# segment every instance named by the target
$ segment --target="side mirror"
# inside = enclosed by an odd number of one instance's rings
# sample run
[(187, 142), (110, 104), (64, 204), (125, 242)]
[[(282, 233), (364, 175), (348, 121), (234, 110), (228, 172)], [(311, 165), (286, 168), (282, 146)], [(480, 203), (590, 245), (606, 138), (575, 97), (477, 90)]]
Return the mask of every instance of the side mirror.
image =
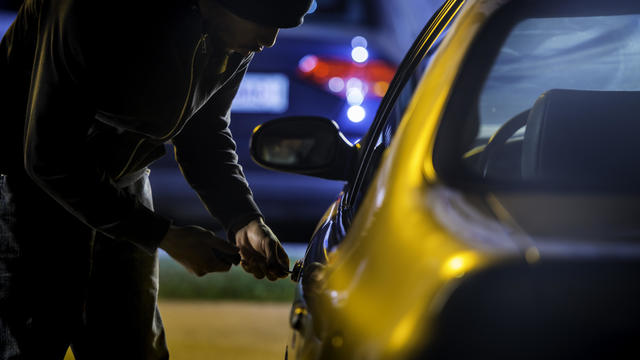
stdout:
[(271, 120), (256, 128), (251, 138), (250, 148), (251, 156), (255, 162), (264, 167), (275, 170), (319, 177), (334, 180), (348, 180), (352, 169), (352, 161), (355, 157), (357, 150), (343, 135), (334, 121), (322, 117), (302, 116), (293, 116)]

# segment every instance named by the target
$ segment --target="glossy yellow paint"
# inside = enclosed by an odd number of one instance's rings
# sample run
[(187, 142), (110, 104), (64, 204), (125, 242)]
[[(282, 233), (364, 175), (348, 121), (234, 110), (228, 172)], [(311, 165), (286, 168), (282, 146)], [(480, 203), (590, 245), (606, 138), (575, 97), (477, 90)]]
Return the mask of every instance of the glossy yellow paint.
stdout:
[(447, 98), (465, 52), (491, 8), (486, 1), (480, 2), (467, 1), (464, 11), (459, 16), (431, 63), (413, 98), (391, 145), (387, 151), (346, 238), (340, 246), (327, 270), (327, 288), (336, 316), (331, 321), (344, 335), (344, 344), (357, 344), (356, 356), (367, 356), (386, 359), (402, 359), (411, 352), (416, 341), (428, 341), (431, 322), (448, 288), (473, 271), (500, 259), (503, 255), (474, 248), (455, 236), (435, 219), (427, 202), (432, 188), (438, 184), (438, 177), (432, 163), (432, 152), (435, 135)]

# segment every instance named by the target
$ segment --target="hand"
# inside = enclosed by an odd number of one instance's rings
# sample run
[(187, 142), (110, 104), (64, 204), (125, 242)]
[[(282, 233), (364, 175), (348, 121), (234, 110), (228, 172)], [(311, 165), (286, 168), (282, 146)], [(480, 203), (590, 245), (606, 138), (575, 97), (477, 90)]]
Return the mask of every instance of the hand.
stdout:
[(181, 264), (189, 271), (198, 276), (203, 276), (208, 273), (215, 272), (228, 271), (232, 264), (238, 264), (240, 261), (239, 251), (237, 247), (214, 235), (214, 233), (198, 226), (187, 226), (181, 227), (172, 225), (158, 247), (163, 249), (173, 258)]
[(261, 218), (251, 222), (237, 232), (235, 238), (242, 259), (241, 263), (244, 270), (253, 274), (256, 278), (261, 279), (265, 277), (272, 281), (288, 276), (289, 264), (289, 259), (285, 251), (277, 238)]

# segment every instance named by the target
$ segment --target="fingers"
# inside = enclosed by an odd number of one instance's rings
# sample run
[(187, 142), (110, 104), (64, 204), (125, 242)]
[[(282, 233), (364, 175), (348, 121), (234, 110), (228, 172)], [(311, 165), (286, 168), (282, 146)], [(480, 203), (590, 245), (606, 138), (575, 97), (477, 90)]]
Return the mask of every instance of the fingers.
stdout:
[(238, 244), (242, 258), (242, 266), (244, 270), (252, 274), (259, 279), (266, 277), (272, 281), (288, 276), (289, 260), (282, 246), (273, 233), (266, 225), (262, 224), (241, 235), (237, 238)]
[(242, 261), (241, 263), (244, 270), (254, 275), (257, 279), (261, 279), (265, 277), (267, 273), (266, 263), (266, 259), (263, 255), (256, 251), (250, 246), (240, 246), (240, 253), (242, 257)]
[(222, 270), (214, 270), (219, 268), (223, 269), (222, 271), (228, 271), (233, 263), (236, 265), (240, 263), (240, 259), (239, 248), (232, 244), (231, 244), (226, 241), (211, 234), (209, 241), (210, 250), (215, 260), (209, 262), (213, 271), (220, 271)]
[(280, 267), (280, 269), (281, 273), (280, 273), (279, 277), (288, 277), (289, 273), (290, 261), (288, 256), (284, 248), (279, 244), (277, 248), (277, 252), (278, 256), (277, 256)]
[(216, 258), (221, 261), (227, 263), (236, 265), (240, 263), (241, 257), (238, 250), (234, 252), (230, 252), (222, 251), (218, 248), (212, 246), (211, 250)]
[(265, 268), (260, 264), (264, 264), (264, 256), (259, 252), (255, 250), (246, 231), (243, 231), (241, 236), (235, 237), (240, 251), (242, 268), (248, 273), (253, 274), (258, 279), (264, 278), (266, 274)]
[(265, 247), (266, 257), (267, 278), (271, 281), (277, 280), (280, 266), (278, 262), (275, 241), (268, 241)]
[(235, 245), (229, 242), (217, 237), (215, 237), (216, 241), (215, 240), (216, 245), (216, 249), (225, 252), (229, 254), (236, 254), (239, 252), (239, 248)]
[(201, 264), (202, 268), (200, 274), (195, 274), (199, 276), (203, 276), (208, 273), (215, 272), (224, 272), (229, 271), (233, 263), (229, 261), (222, 256), (223, 252), (216, 252), (212, 249), (206, 256), (204, 260)]
[(266, 237), (265, 253), (267, 261), (267, 276), (271, 281), (288, 276), (289, 264), (289, 259), (283, 247), (275, 235), (268, 226), (264, 225), (264, 230)]
[(270, 240), (265, 248), (267, 264), (267, 278), (272, 281), (288, 276), (289, 260), (286, 254), (279, 241), (272, 239)]
[(185, 264), (185, 266), (190, 272), (199, 277), (201, 277), (209, 273), (214, 272), (224, 272), (229, 271), (231, 267), (231, 263), (218, 259), (212, 252), (209, 256), (203, 257), (201, 261), (192, 262), (188, 264)]

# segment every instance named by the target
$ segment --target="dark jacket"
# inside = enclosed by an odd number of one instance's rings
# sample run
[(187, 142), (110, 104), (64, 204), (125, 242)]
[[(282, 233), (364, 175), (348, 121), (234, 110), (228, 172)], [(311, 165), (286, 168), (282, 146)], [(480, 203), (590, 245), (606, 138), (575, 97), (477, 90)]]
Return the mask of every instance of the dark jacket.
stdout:
[(186, 179), (197, 192), (210, 212), (231, 233), (260, 215), (237, 159), (234, 142), (228, 127), (230, 105), (251, 58), (238, 55), (224, 56), (220, 50), (214, 48), (203, 28), (203, 20), (196, 6), (186, 0), (159, 1), (103, 0), (26, 0), (15, 21), (0, 44), (0, 91), (3, 155), (0, 171), (9, 174), (24, 168), (34, 181), (68, 210), (91, 227), (112, 237), (130, 240), (153, 251), (167, 231), (170, 222), (143, 206), (140, 202), (117, 186), (122, 177), (144, 168), (164, 154), (164, 142), (171, 142), (174, 146), (177, 160)]

